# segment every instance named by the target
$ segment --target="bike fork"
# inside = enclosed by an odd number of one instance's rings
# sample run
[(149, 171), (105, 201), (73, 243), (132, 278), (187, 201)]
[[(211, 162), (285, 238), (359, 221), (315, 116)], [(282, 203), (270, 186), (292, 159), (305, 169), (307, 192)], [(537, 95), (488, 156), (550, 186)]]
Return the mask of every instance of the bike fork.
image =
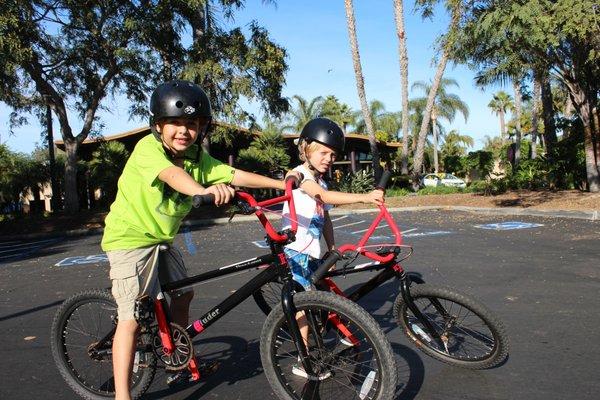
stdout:
[(293, 295), (294, 291), (293, 289), (294, 283), (292, 280), (288, 280), (284, 285), (282, 291), (282, 305), (290, 333), (293, 339), (301, 361), (305, 371), (309, 376), (314, 376), (314, 371), (308, 355), (308, 351), (304, 343), (296, 318), (297, 310), (293, 301)]
[[(404, 301), (417, 319), (423, 324), (427, 332), (433, 336), (437, 340), (443, 342), (442, 338), (427, 318), (423, 314), (415, 304), (412, 297), (410, 293), (410, 287), (411, 279), (403, 270), (399, 278), (400, 278), (400, 282), (401, 294)], [(445, 312), (445, 311), (439, 302), (435, 299), (430, 299), (436, 309), (438, 309), (438, 307)]]

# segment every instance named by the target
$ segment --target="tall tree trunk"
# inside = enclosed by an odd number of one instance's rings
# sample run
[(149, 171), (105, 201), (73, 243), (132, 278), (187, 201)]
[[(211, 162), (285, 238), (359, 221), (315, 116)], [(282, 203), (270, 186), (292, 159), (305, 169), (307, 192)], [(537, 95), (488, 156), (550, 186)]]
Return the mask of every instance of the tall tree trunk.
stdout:
[(507, 139), (506, 127), (505, 120), (505, 114), (504, 110), (501, 109), (499, 112), (500, 127), (501, 137), (502, 142)]
[(52, 196), (50, 201), (51, 207), (51, 211), (55, 212), (59, 210), (60, 202), (60, 192), (57, 181), (56, 176), (57, 171), (56, 170), (55, 154), (54, 145), (53, 131), (52, 116), (52, 112), (51, 108), (48, 104), (46, 107), (46, 122), (47, 138), (49, 154), (49, 161), (50, 177)]
[(79, 198), (77, 188), (77, 152), (79, 144), (77, 139), (71, 138), (64, 141), (67, 159), (65, 165), (65, 211), (70, 214), (79, 210)]
[(544, 123), (544, 137), (545, 151), (546, 155), (552, 156), (552, 151), (557, 141), (556, 126), (554, 116), (552, 92), (548, 74), (546, 72), (540, 76), (541, 92), (542, 112)]
[(514, 165), (514, 169), (513, 172), (517, 170), (519, 166), (520, 162), (521, 154), (520, 156), (521, 138), (522, 133), (521, 130), (522, 100), (519, 82), (513, 82), (513, 87), (515, 94), (515, 106), (516, 116), (515, 131), (516, 129), (515, 138)]
[(594, 121), (594, 107), (592, 100), (597, 101), (594, 96), (587, 93), (577, 82), (568, 84), (573, 97), (574, 105), (580, 115), (584, 128), (584, 142), (586, 170), (588, 189), (591, 192), (600, 192), (600, 139), (597, 127)]
[[(414, 155), (412, 177), (412, 185), (414, 190), (417, 190), (419, 185), (419, 176), (423, 163), (424, 150), (426, 137), (428, 133), (428, 128), (434, 103), (441, 80), (443, 76), (448, 59), (448, 51), (447, 49), (450, 45), (446, 36), (442, 49), (442, 53), (433, 82), (429, 92), (421, 126), (418, 137), (417, 148)], [(448, 29), (448, 33), (455, 31), (459, 25), (462, 9), (460, 4), (455, 4), (451, 12), (451, 21)]]
[(439, 86), (444, 73), (448, 58), (447, 52), (444, 50), (438, 66), (435, 77), (429, 92), (418, 137), (413, 163), (413, 173), (412, 171), (413, 179), (413, 189), (417, 190), (419, 183), (419, 177), (423, 162), (425, 143), (432, 111)]
[(408, 61), (406, 39), (403, 12), (403, 0), (394, 0), (394, 5), (396, 28), (398, 39), (398, 47), (400, 68), (401, 80), (402, 114), (402, 130), (403, 134), (401, 160), (401, 174), (408, 174), (408, 152), (409, 144), (408, 142), (410, 137), (409, 132), (409, 110), (408, 87)]
[(531, 134), (532, 138), (531, 154), (531, 158), (533, 159), (537, 158), (537, 138), (539, 134), (539, 117), (541, 106), (541, 83), (539, 78), (537, 75), (534, 77), (533, 92), (533, 98), (532, 121), (532, 130)]
[(345, 0), (345, 6), (347, 25), (349, 38), (356, 80), (357, 90), (361, 106), (361, 110), (364, 118), (369, 140), (372, 156), (374, 173), (377, 181), (381, 173), (380, 158), (374, 131), (373, 122), (369, 110), (364, 85), (364, 80), (360, 58), (360, 56), (356, 34), (355, 20), (352, 0)]
[(436, 174), (439, 172), (438, 151), (438, 132), (437, 119), (437, 115), (435, 106), (431, 114), (431, 119), (433, 135), (433, 151), (434, 171)]

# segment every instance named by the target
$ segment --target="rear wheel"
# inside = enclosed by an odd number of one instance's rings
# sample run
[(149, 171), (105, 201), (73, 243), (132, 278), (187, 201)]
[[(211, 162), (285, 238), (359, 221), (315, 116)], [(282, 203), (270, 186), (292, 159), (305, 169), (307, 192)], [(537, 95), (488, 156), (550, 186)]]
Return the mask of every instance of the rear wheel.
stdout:
[(281, 303), (281, 296), (283, 285), (282, 281), (276, 280), (275, 281), (269, 282), (264, 285), (259, 289), (253, 293), (253, 297), (257, 305), (262, 312), (267, 316), (272, 310), (272, 309)]
[(315, 375), (307, 378), (294, 372), (301, 365), (298, 360), (298, 352), (288, 330), (285, 316), (281, 306), (275, 307), (266, 320), (262, 330), (260, 347), (262, 363), (268, 380), (277, 396), (282, 399), (324, 400), (333, 399), (393, 399), (397, 382), (397, 372), (394, 355), (390, 345), (374, 319), (363, 309), (354, 303), (335, 294), (318, 291), (295, 293), (293, 302), (299, 312), (304, 312), (310, 326), (308, 349)]
[(452, 289), (424, 284), (412, 287), (410, 293), (416, 306), (434, 328), (439, 338), (435, 337), (413, 313), (400, 294), (395, 300), (393, 312), (395, 317), (408, 337), (417, 344), (418, 348), (426, 354), (436, 359), (453, 365), (471, 369), (481, 369), (490, 368), (499, 364), (507, 357), (509, 347), (508, 339), (501, 321), (486, 307), (476, 300), (466, 295), (458, 293)]
[[(51, 347), (54, 360), (61, 374), (69, 386), (81, 397), (91, 400), (102, 400), (115, 397), (112, 362), (112, 338), (117, 320), (117, 309), (115, 301), (109, 292), (100, 290), (93, 290), (76, 294), (65, 301), (58, 310), (52, 323), (51, 340)], [(139, 335), (131, 381), (131, 396), (135, 399), (139, 398), (150, 386), (156, 370), (156, 357), (149, 348), (150, 339), (147, 334)], [(101, 346), (96, 346), (100, 341), (104, 341)]]

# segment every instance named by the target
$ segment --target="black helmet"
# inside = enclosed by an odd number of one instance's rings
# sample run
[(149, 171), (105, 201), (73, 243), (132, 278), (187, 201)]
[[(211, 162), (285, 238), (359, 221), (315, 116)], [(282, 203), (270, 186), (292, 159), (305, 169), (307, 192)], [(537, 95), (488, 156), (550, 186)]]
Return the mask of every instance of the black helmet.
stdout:
[(340, 154), (344, 151), (345, 139), (343, 131), (336, 123), (329, 119), (325, 118), (315, 118), (308, 122), (304, 127), (300, 135), (300, 139), (310, 142), (315, 141), (333, 149)]
[(161, 84), (156, 88), (152, 94), (150, 101), (150, 124), (153, 125), (158, 120), (164, 118), (178, 118), (182, 117), (191, 119), (204, 117), (211, 118), (211, 109), (210, 102), (205, 92), (197, 85), (192, 82), (181, 80), (172, 80)]

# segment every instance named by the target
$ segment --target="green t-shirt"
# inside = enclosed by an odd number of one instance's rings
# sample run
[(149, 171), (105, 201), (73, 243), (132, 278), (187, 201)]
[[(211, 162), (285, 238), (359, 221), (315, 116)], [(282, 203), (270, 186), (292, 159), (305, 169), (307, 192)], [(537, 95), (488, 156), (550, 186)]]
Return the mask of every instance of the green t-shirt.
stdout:
[[(174, 165), (159, 141), (151, 134), (140, 140), (131, 155), (118, 182), (118, 192), (105, 221), (105, 229), (101, 244), (103, 251), (132, 249), (145, 247), (164, 242), (172, 242), (179, 229), (182, 220), (192, 208), (192, 198), (175, 191), (157, 177), (165, 169)], [(192, 145), (187, 151), (183, 169), (203, 186), (219, 183), (231, 183), (235, 169), (213, 158), (204, 152), (200, 152), (200, 160), (196, 163), (197, 145)]]

